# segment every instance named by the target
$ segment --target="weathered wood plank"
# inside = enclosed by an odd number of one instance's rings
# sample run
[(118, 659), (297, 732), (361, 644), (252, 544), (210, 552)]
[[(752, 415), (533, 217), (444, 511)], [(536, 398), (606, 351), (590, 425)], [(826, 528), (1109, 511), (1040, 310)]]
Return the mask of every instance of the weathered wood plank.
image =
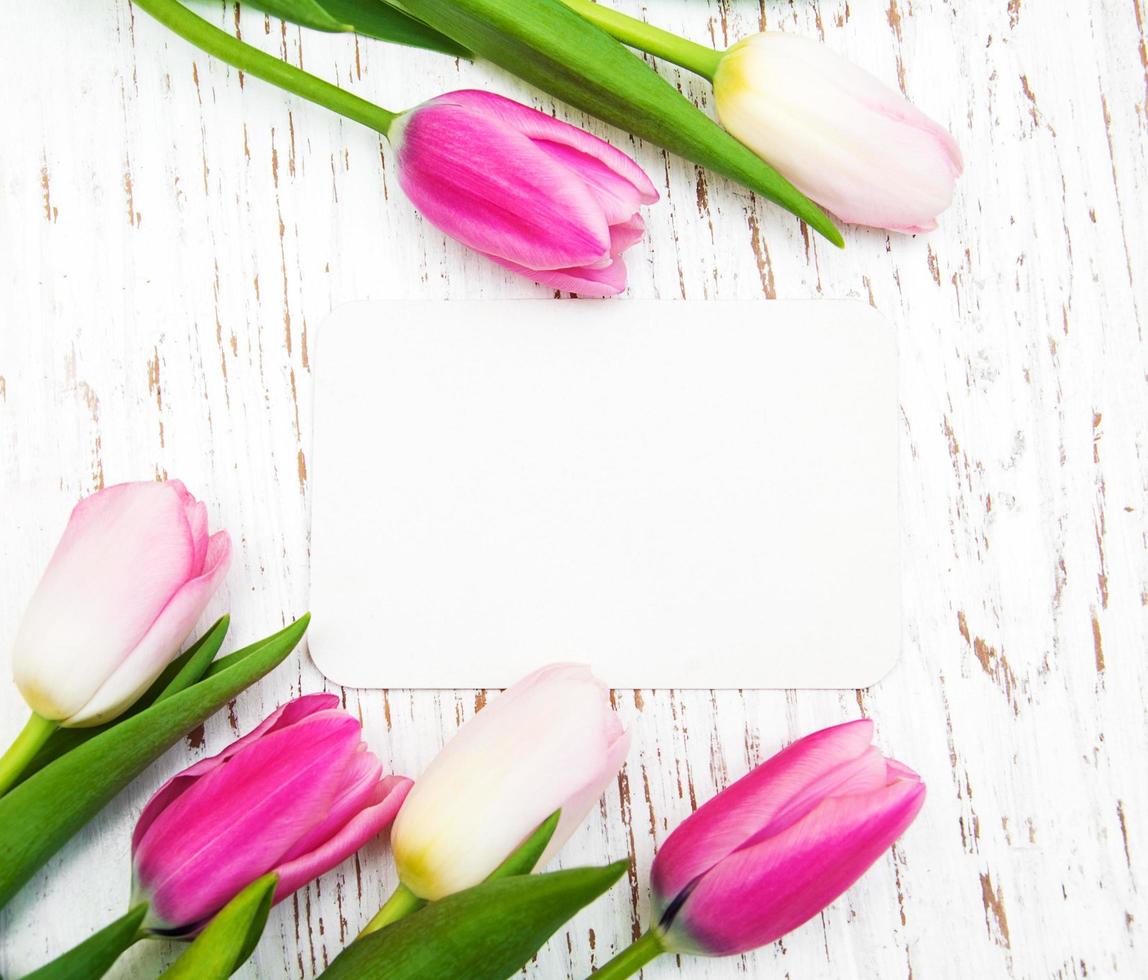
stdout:
[[(1099, 976), (1146, 971), (1142, 884), (1148, 872), (1145, 697), (1148, 692), (1148, 347), (1145, 343), (1148, 65), (1142, 0), (1095, 0), (1083, 4), (798, 1), (618, 0), (618, 6), (704, 41), (726, 43), (763, 26), (814, 34), (901, 88), (954, 131), (969, 163), (954, 207), (935, 234), (911, 239), (852, 229), (843, 253), (807, 237), (791, 219), (742, 190), (550, 101), (489, 67), (296, 29), (226, 5), (208, 13), (252, 42), (375, 99), (400, 107), (463, 84), (492, 87), (585, 126), (635, 154), (664, 193), (631, 264), (635, 297), (861, 297), (882, 310), (899, 334), (902, 362), (905, 657), (895, 673), (868, 692), (617, 692), (617, 705), (636, 735), (625, 773), (563, 855), (565, 865), (633, 854), (636, 873), (547, 946), (527, 975), (580, 978), (628, 940), (647, 913), (646, 875), (655, 846), (691, 808), (792, 737), (863, 713), (877, 719), (880, 741), (923, 772), (931, 794), (918, 825), (844, 900), (773, 948), (727, 962), (661, 961), (648, 976)], [(311, 361), (315, 326), (335, 304), (359, 298), (540, 295), (427, 227), (401, 196), (380, 139), (193, 53), (122, 0), (96, 5), (47, 0), (13, 7), (0, 40), (0, 228), (0, 486), (9, 520), (0, 535), (0, 647), (9, 647), (23, 602), (72, 502), (106, 482), (168, 474), (184, 477), (236, 536), (236, 565), (208, 616), (230, 607), (237, 643), (277, 626), (307, 606)], [(326, 684), (302, 656), (154, 766), (0, 914), (0, 973), (19, 975), (121, 912), (126, 898), (129, 829), (145, 798), (167, 773), (247, 729), (282, 699)], [(357, 930), (395, 881), (383, 843), (277, 908), (247, 976), (313, 976)], [(485, 697), (484, 692), (341, 692), (389, 766), (414, 774)], [(119, 975), (149, 977), (172, 951), (150, 943), (131, 952)], [(20, 699), (0, 686), (0, 737), (22, 723)], [(709, 109), (706, 87), (670, 71), (694, 100)]]

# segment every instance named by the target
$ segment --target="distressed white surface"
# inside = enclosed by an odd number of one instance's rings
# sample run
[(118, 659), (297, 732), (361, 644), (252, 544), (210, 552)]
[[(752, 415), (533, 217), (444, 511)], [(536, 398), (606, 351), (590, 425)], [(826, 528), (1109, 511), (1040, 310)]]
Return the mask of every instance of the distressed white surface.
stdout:
[[(646, 977), (1089, 977), (1144, 974), (1148, 835), (1146, 692), (1148, 621), (1148, 349), (1145, 344), (1148, 95), (1143, 0), (846, 3), (655, 0), (649, 19), (722, 44), (764, 24), (815, 34), (891, 81), (955, 131), (970, 166), (939, 232), (915, 239), (850, 229), (844, 253), (805, 236), (795, 222), (742, 190), (559, 106), (559, 114), (610, 138), (640, 159), (663, 192), (645, 243), (631, 252), (634, 297), (861, 297), (898, 324), (901, 355), (904, 659), (878, 687), (857, 694), (617, 692), (618, 708), (636, 733), (628, 768), (562, 857), (566, 865), (632, 854), (634, 875), (573, 921), (526, 972), (533, 977), (583, 977), (647, 918), (646, 876), (655, 845), (697, 803), (797, 734), (866, 713), (877, 721), (880, 742), (924, 773), (931, 795), (918, 823), (857, 887), (814, 922), (757, 955), (720, 962), (660, 960)], [(9, 3), (0, 40), (0, 500), (0, 647), (8, 648), (25, 599), (73, 501), (106, 482), (168, 474), (184, 477), (236, 536), (236, 564), (209, 615), (232, 609), (235, 644), (275, 628), (307, 607), (310, 391), (308, 330), (336, 304), (354, 299), (539, 295), (424, 225), (396, 189), (387, 151), (375, 136), (195, 54), (122, 1)], [(18, 975), (56, 954), (124, 910), (130, 824), (166, 773), (248, 729), (282, 698), (324, 686), (305, 656), (298, 656), (141, 776), (0, 915), (0, 972)], [(219, 7), (211, 14), (255, 43), (375, 99), (400, 106), (460, 85), (485, 85), (550, 110), (553, 104), (492, 68), (306, 32)], [(327, 964), (395, 883), (381, 843), (276, 909), (247, 977), (310, 976)], [(485, 695), (343, 691), (376, 750), (397, 770), (415, 774)], [(152, 943), (135, 949), (116, 973), (148, 978), (173, 950)], [(24, 720), (17, 696), (0, 687), (0, 736), (7, 740)], [(683, 77), (686, 92), (708, 106), (706, 88)]]

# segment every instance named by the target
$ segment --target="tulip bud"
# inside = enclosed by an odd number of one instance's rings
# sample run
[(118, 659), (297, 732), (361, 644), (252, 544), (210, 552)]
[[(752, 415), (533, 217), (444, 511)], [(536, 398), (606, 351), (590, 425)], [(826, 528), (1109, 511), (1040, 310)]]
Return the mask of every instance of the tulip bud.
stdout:
[(230, 558), (230, 539), (225, 531), (209, 534), (206, 506), (194, 498), (179, 480), (114, 485), (81, 501), (73, 511), (63, 535), (27, 607), (16, 638), (13, 659), (15, 681), (31, 710), (42, 718), (75, 728), (96, 725), (118, 716), (146, 690), (175, 656), (224, 576)]
[(911, 769), (884, 757), (872, 744), (873, 724), (863, 720), (820, 731), (803, 739), (766, 761), (697, 810), (671, 834), (654, 859), (651, 878), (661, 947), (672, 951), (719, 955), (737, 954), (770, 943), (811, 918), (851, 886), (912, 822), (924, 802), (925, 786)]
[(621, 253), (639, 240), (645, 228), (637, 210), (659, 198), (647, 175), (632, 159), (591, 134), (511, 100), (487, 92), (468, 90), (442, 95), (397, 117), (388, 134), (396, 150), (399, 184), (431, 224), (503, 266), (543, 284), (589, 296), (611, 296), (625, 289), (626, 269)]
[(791, 34), (768, 31), (745, 38), (723, 54), (713, 78), (717, 115), (724, 126), (801, 190), (844, 221), (905, 232), (929, 231), (937, 226), (936, 216), (951, 204), (955, 181), (963, 169), (961, 154), (951, 135), (892, 89), (815, 40)]
[(273, 900), (278, 902), (355, 852), (390, 823), (412, 783), (404, 777), (381, 778), (381, 764), (362, 742), (359, 721), (338, 707), (339, 699), (330, 693), (300, 697), (276, 710), (253, 731), (213, 757), (195, 764), (166, 783), (143, 809), (133, 835), (133, 906), (145, 902), (149, 908), (142, 927), (153, 933), (188, 939), (249, 883), (269, 872), (279, 876)]
[(562, 664), (544, 667), (515, 684), (465, 724), (420, 777), (403, 806), (392, 831), (392, 847), (401, 883), (420, 899), (437, 899), (480, 883), (551, 814), (561, 809), (560, 822), (538, 864), (543, 866), (565, 843), (621, 767), (630, 741), (610, 703), (608, 691), (584, 666)]

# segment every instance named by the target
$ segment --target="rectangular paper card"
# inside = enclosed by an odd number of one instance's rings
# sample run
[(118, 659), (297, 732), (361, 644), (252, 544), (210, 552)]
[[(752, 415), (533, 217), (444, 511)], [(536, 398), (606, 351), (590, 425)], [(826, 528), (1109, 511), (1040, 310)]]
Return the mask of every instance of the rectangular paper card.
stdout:
[(556, 301), (544, 300), (361, 303), (340, 308), (322, 325), (317, 339), (310, 649), (316, 664), (333, 682), (354, 687), (504, 687), (545, 662), (586, 661), (609, 686), (646, 688), (861, 687), (877, 681), (896, 661), (900, 643), (897, 472), (897, 365), (893, 330), (870, 307), (848, 302)]

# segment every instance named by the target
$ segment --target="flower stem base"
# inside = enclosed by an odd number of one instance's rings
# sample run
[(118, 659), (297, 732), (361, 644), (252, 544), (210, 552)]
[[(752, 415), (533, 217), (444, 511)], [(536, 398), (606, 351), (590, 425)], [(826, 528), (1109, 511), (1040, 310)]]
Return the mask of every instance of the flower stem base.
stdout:
[(0, 758), (0, 796), (4, 795), (19, 779), (21, 774), (47, 740), (58, 727), (58, 722), (50, 721), (34, 713), (6, 752)]
[(677, 65), (712, 81), (724, 52), (708, 48), (624, 14), (591, 0), (561, 0), (565, 5), (621, 42)]
[(660, 934), (654, 929), (650, 929), (637, 940), (593, 973), (593, 980), (621, 980), (632, 975), (666, 951)]
[(421, 908), (426, 904), (425, 900), (420, 898), (404, 885), (400, 883), (394, 892), (383, 906), (362, 931), (359, 935), (360, 938), (385, 927)]

